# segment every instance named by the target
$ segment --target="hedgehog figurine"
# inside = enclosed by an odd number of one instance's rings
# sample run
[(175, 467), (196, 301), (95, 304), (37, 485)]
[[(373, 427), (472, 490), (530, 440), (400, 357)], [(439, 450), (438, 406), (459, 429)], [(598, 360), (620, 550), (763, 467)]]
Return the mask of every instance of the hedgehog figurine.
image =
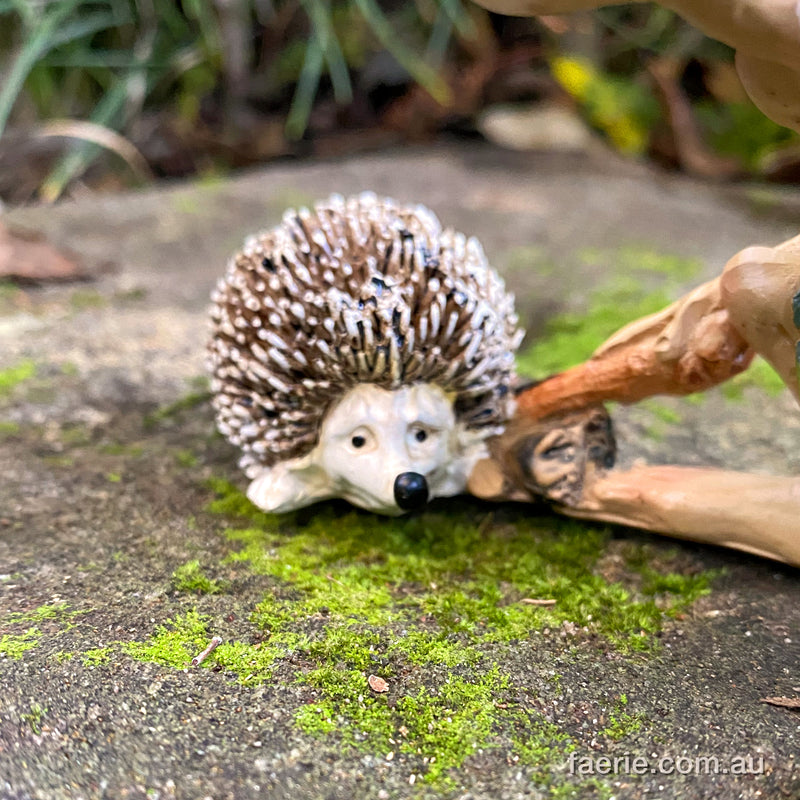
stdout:
[(366, 509), (393, 516), (422, 507), (429, 499), (463, 493), (472, 467), (487, 453), (486, 439), (502, 432), (513, 411), (514, 354), (522, 338), (510, 293), (487, 261), (478, 240), (442, 227), (434, 214), (423, 206), (406, 206), (366, 193), (347, 199), (335, 195), (313, 209), (287, 210), (279, 227), (247, 239), (213, 292), (208, 357), (217, 426), (223, 435), (242, 450), (240, 465), (251, 480), (247, 496), (264, 511), (285, 512), (328, 498), (340, 497)]

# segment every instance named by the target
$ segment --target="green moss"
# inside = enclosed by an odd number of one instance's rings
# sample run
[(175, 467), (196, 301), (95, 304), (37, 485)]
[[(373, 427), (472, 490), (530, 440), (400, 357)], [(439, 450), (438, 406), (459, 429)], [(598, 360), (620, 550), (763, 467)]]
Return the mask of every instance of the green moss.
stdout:
[(100, 308), (108, 304), (108, 299), (95, 290), (79, 289), (73, 291), (69, 299), (70, 304), (73, 310), (78, 311), (82, 311), (94, 308)]
[(75, 458), (67, 455), (46, 455), (41, 457), (42, 462), (52, 467), (65, 468), (70, 468), (74, 466), (75, 462)]
[(665, 403), (664, 401), (650, 398), (640, 403), (639, 406), (645, 409), (659, 420), (667, 425), (675, 425), (680, 423), (683, 418), (682, 414), (674, 407)]
[(502, 739), (518, 761), (548, 770), (571, 748), (569, 737), (535, 711), (505, 702), (509, 689), (508, 679), (496, 666), (474, 671), (469, 678), (450, 673), (444, 680), (428, 681), (414, 692), (393, 700), (391, 691), (377, 696), (368, 689), (365, 671), (327, 664), (308, 673), (301, 679), (324, 695), (324, 699), (306, 705), (297, 712), (295, 722), (307, 734), (321, 736), (335, 733), (345, 745), (378, 753), (394, 751), (404, 755), (429, 783), (441, 786), (454, 785), (449, 774), (480, 748), (498, 747)]
[(82, 662), (84, 666), (91, 667), (107, 664), (110, 660), (114, 651), (114, 647), (109, 645), (104, 647), (90, 649), (84, 652), (81, 657)]
[(548, 787), (548, 800), (613, 800), (617, 795), (613, 787), (596, 778), (591, 778), (576, 782), (567, 782)]
[(229, 481), (219, 478), (212, 478), (205, 482), (205, 486), (214, 493), (215, 499), (209, 502), (205, 509), (210, 513), (233, 518), (247, 520), (255, 526), (266, 529), (278, 526), (281, 519), (278, 515), (268, 514), (259, 510), (246, 496), (241, 490)]
[[(222, 494), (208, 509), (263, 522), (262, 526), (226, 530), (227, 537), (241, 547), (228, 558), (235, 562), (247, 562), (254, 572), (273, 576), (293, 588), (291, 601), (278, 596), (266, 600), (254, 617), (272, 631), (285, 630), (293, 618), (324, 613), (327, 620), (346, 623), (353, 620), (375, 626), (424, 616), (444, 634), (463, 634), (484, 641), (507, 641), (527, 636), (531, 630), (569, 622), (592, 629), (624, 648), (627, 643), (639, 648), (641, 635), (659, 630), (663, 613), (648, 594), (637, 596), (620, 583), (609, 583), (592, 569), (609, 535), (608, 528), (552, 517), (534, 521), (528, 514), (510, 512), (507, 521), (494, 523), (491, 517), (475, 518), (475, 509), (432, 511), (415, 518), (381, 518), (358, 511), (325, 506), (299, 526), (296, 517), (279, 518), (259, 512), (231, 484), (216, 483)], [(553, 598), (555, 605), (541, 608), (518, 603), (521, 597)], [(692, 578), (693, 586), (708, 588), (710, 578), (701, 574)], [(445, 640), (435, 635), (427, 640), (428, 646), (440, 648)], [(670, 604), (684, 606), (684, 597), (670, 592)]]
[(20, 720), (28, 725), (35, 735), (41, 735), (41, 723), (49, 709), (35, 702), (32, 702), (29, 713), (24, 713), (20, 715)]
[(274, 641), (251, 644), (239, 641), (223, 643), (214, 651), (211, 663), (215, 663), (227, 671), (235, 674), (238, 678), (239, 682), (245, 685), (257, 685), (271, 679), (273, 675), (273, 668), (278, 659), (286, 657), (292, 649), (284, 636)]
[(642, 244), (631, 243), (614, 249), (586, 248), (580, 251), (578, 255), (582, 262), (608, 274), (624, 275), (629, 274), (647, 274), (669, 278), (671, 285), (691, 280), (701, 273), (703, 265), (699, 259), (688, 258), (672, 253), (665, 253)]
[[(156, 663), (176, 669), (183, 669), (189, 666), (193, 658), (208, 647), (211, 637), (208, 631), (209, 618), (193, 610), (178, 615), (158, 627), (154, 635), (144, 642), (131, 642), (123, 645), (123, 651), (137, 660)], [(246, 685), (257, 685), (271, 678), (274, 665), (277, 660), (289, 654), (298, 637), (292, 634), (286, 634), (281, 636), (271, 637), (269, 642), (248, 643), (240, 641), (233, 641), (220, 643), (203, 662), (202, 667), (210, 667), (216, 665), (237, 676), (240, 682)]]
[(21, 431), (19, 424), (11, 421), (0, 420), (0, 440), (11, 437), (19, 433)]
[(631, 278), (619, 278), (591, 295), (588, 309), (580, 312), (570, 312), (555, 316), (546, 323), (544, 335), (517, 356), (517, 366), (519, 373), (534, 378), (542, 378), (584, 361), (612, 334), (631, 321), (659, 311), (669, 304), (671, 298), (662, 290), (645, 293), (640, 284)]
[(641, 570), (642, 578), (641, 590), (643, 594), (653, 597), (670, 597), (668, 613), (673, 616), (680, 613), (696, 600), (710, 593), (710, 581), (720, 573), (715, 571), (707, 571), (697, 574), (668, 573), (664, 574), (645, 567)]
[[(130, 642), (122, 645), (123, 651), (136, 660), (155, 663), (179, 669), (189, 666), (193, 657), (208, 645), (209, 635), (207, 631), (208, 618), (193, 610), (177, 616), (157, 628), (154, 635), (144, 642)], [(207, 666), (214, 663), (206, 661), (202, 666)]]
[(198, 374), (187, 379), (187, 386), (193, 391), (199, 393), (210, 393), (210, 380), (205, 374)]
[(532, 378), (542, 378), (584, 361), (610, 336), (628, 323), (661, 310), (680, 294), (684, 284), (701, 273), (701, 261), (659, 251), (643, 245), (630, 244), (614, 249), (585, 249), (578, 254), (580, 262), (606, 278), (589, 297), (586, 308), (558, 315), (548, 320), (543, 335), (517, 357), (518, 372)]
[(178, 465), (185, 468), (191, 468), (197, 466), (199, 459), (191, 450), (184, 449), (174, 452), (175, 459)]
[(434, 664), (450, 667), (454, 667), (464, 664), (476, 664), (480, 659), (480, 653), (476, 648), (466, 646), (451, 634), (411, 629), (389, 649), (399, 653), (409, 662), (416, 665), (423, 666)]
[[(566, 622), (589, 629), (625, 651), (650, 648), (665, 616), (709, 589), (708, 574), (684, 576), (657, 568), (633, 545), (627, 563), (639, 580), (628, 586), (606, 580), (593, 569), (609, 535), (607, 529), (506, 508), (487, 516), (477, 503), (433, 509), (415, 518), (387, 519), (333, 505), (279, 518), (259, 511), (229, 482), (212, 481), (217, 496), (206, 509), (245, 524), (224, 532), (234, 548), (228, 559), (274, 581), (249, 618), (261, 642), (231, 641), (221, 643), (204, 664), (216, 664), (248, 686), (273, 679), (278, 664), (303, 663), (295, 679), (311, 692), (310, 701), (296, 712), (295, 725), (308, 736), (335, 736), (342, 746), (379, 754), (396, 751), (415, 772), (437, 787), (452, 786), (451, 772), (480, 748), (504, 747), (514, 759), (540, 770), (543, 782), (572, 745), (568, 736), (534, 709), (514, 700), (515, 692), (497, 666), (486, 663), (486, 647), (503, 647), (537, 629), (555, 628)], [(147, 641), (124, 644), (123, 650), (137, 659), (182, 669), (208, 644), (210, 619), (191, 610), (160, 626)], [(175, 574), (187, 590), (197, 590), (208, 580), (195, 560)], [(636, 717), (619, 709), (605, 735), (632, 731)], [(373, 673), (389, 681), (389, 693), (373, 693), (366, 680)], [(518, 602), (523, 597), (554, 598), (555, 606), (535, 607)]]
[(135, 287), (130, 289), (115, 292), (113, 298), (115, 302), (126, 304), (142, 301), (148, 297), (148, 290), (143, 287)]
[[(643, 547), (632, 545), (626, 562), (636, 578), (626, 585), (604, 579), (594, 568), (610, 534), (606, 528), (532, 514), (526, 509), (502, 508), (488, 515), (478, 503), (443, 504), (413, 518), (387, 519), (332, 504), (280, 517), (259, 512), (233, 484), (217, 479), (210, 484), (216, 494), (206, 511), (240, 523), (224, 531), (232, 549), (228, 561), (270, 579), (269, 589), (251, 611), (251, 639), (222, 642), (206, 660), (248, 687), (273, 680), (291, 665), (302, 664), (294, 679), (309, 692), (308, 702), (295, 713), (295, 725), (308, 736), (335, 737), (341, 746), (383, 755), (393, 751), (416, 773), (438, 788), (453, 787), (452, 772), (480, 748), (500, 747), (512, 758), (537, 769), (544, 784), (559, 780), (552, 770), (573, 745), (566, 733), (521, 701), (503, 671), (487, 660), (535, 630), (556, 629), (566, 622), (595, 633), (625, 652), (651, 648), (664, 618), (709, 589), (710, 577), (705, 573), (684, 576), (654, 565)], [(173, 616), (146, 640), (121, 645), (123, 652), (136, 659), (183, 670), (210, 642), (212, 619), (193, 610)], [(206, 591), (215, 586), (195, 560), (181, 566), (172, 577), (182, 591)], [(110, 646), (82, 653), (87, 667), (106, 662), (113, 650)], [(633, 722), (620, 709), (606, 733), (632, 729)], [(389, 693), (374, 693), (366, 680), (373, 673), (389, 682)], [(547, 597), (556, 601), (554, 606), (536, 607), (518, 602), (525, 597)], [(43, 618), (54, 612), (43, 607), (35, 612)]]
[[(84, 611), (74, 611), (65, 603), (47, 603), (26, 612), (15, 612), (7, 615), (2, 621), (4, 626), (28, 626), (31, 622), (49, 626), (45, 630), (56, 634), (65, 632), (75, 627), (74, 619), (88, 612)], [(17, 660), (27, 651), (32, 649), (38, 645), (44, 634), (37, 624), (19, 633), (7, 633), (0, 640), (0, 655)]]
[(0, 314), (11, 314), (17, 312), (20, 308), (24, 308), (28, 300), (27, 296), (23, 290), (13, 282), (9, 280), (0, 279)]
[(532, 709), (517, 708), (508, 710), (508, 717), (515, 727), (512, 735), (513, 751), (520, 763), (535, 769), (539, 777), (546, 780), (546, 774), (554, 764), (562, 763), (566, 755), (576, 748), (570, 737), (556, 725), (547, 721), (540, 712)]
[(33, 360), (24, 360), (15, 365), (4, 370), (0, 370), (0, 398), (9, 395), (15, 388), (22, 383), (29, 380), (35, 376), (36, 372), (36, 368)]
[(284, 213), (286, 209), (292, 208), (298, 210), (303, 207), (312, 208), (319, 198), (310, 193), (299, 189), (293, 186), (286, 186), (282, 187), (276, 187), (267, 200), (267, 205), (270, 215), (280, 216)]
[(742, 401), (746, 388), (755, 387), (763, 391), (771, 397), (776, 397), (786, 391), (786, 387), (781, 378), (771, 365), (762, 358), (758, 356), (746, 371), (722, 385), (721, 389), (724, 396), (728, 401), (735, 402)]
[(449, 769), (460, 766), (466, 758), (488, 742), (498, 715), (494, 705), (500, 692), (507, 687), (507, 677), (501, 676), (496, 666), (486, 673), (477, 675), (471, 682), (455, 675), (434, 690), (424, 686), (413, 696), (407, 696), (399, 700), (397, 706), (409, 732), (400, 749), (407, 753), (419, 753), (431, 763), (425, 778), (430, 782), (435, 782), (444, 776)]
[(153, 428), (164, 422), (177, 416), (183, 412), (197, 407), (209, 401), (210, 395), (208, 391), (192, 391), (176, 401), (160, 408), (145, 417), (143, 423), (146, 429)]
[(78, 611), (70, 611), (67, 602), (44, 604), (30, 611), (24, 612), (15, 612), (8, 615), (3, 621), (10, 624), (33, 622), (40, 622), (48, 620), (65, 619), (70, 619), (83, 613)]
[[(209, 483), (216, 495), (205, 510), (241, 523), (224, 531), (234, 549), (227, 560), (273, 580), (272, 587), (254, 609), (250, 621), (266, 639), (262, 643), (226, 642), (210, 658), (249, 685), (271, 679), (277, 665), (296, 652), (305, 666), (296, 679), (314, 692), (309, 703), (296, 712), (295, 723), (307, 735), (336, 736), (342, 745), (381, 754), (393, 750), (405, 755), (415, 770), (438, 785), (448, 784), (448, 773), (478, 748), (502, 746), (524, 763), (540, 766), (544, 773), (571, 744), (567, 736), (531, 708), (509, 702), (508, 678), (485, 660), (487, 648), (507, 647), (536, 630), (559, 629), (565, 622), (598, 635), (625, 653), (652, 649), (664, 619), (709, 589), (709, 573), (684, 576), (651, 566), (648, 552), (635, 556), (641, 546), (633, 546), (628, 563), (633, 578), (626, 584), (607, 580), (594, 569), (609, 537), (608, 528), (529, 513), (529, 509), (505, 507), (488, 515), (479, 503), (442, 504), (412, 518), (383, 518), (333, 504), (279, 517), (257, 510), (237, 487), (221, 479)], [(367, 685), (368, 674), (380, 675), (390, 683), (389, 694), (375, 694)], [(554, 606), (532, 606), (519, 602), (524, 597), (550, 598)], [(402, 679), (403, 696), (394, 696), (392, 683)], [(198, 632), (198, 650), (208, 634)], [(182, 667), (186, 659), (182, 653), (174, 662)]]
[(106, 473), (106, 478), (109, 482), (114, 483), (120, 483), (122, 479), (121, 474), (114, 472)]
[(63, 651), (56, 653), (52, 656), (57, 664), (62, 664), (72, 660), (76, 654), (74, 651)]
[(680, 423), (683, 418), (681, 413), (674, 406), (662, 400), (650, 398), (638, 403), (638, 409), (648, 412), (650, 420), (644, 427), (644, 434), (649, 438), (658, 442), (663, 441), (670, 428)]
[[(294, 719), (296, 726), (303, 732), (309, 735), (315, 736), (331, 734), (337, 731), (336, 708), (332, 699), (308, 704), (296, 712)], [(374, 750), (379, 751), (379, 747), (375, 745)], [(359, 696), (363, 699), (363, 690)], [(388, 735), (384, 739), (388, 741)], [(374, 724), (369, 727), (374, 728)]]
[(92, 440), (92, 433), (87, 427), (79, 425), (64, 425), (59, 431), (59, 438), (64, 445), (71, 447), (81, 447), (90, 444)]
[(336, 729), (337, 735), (344, 744), (354, 746), (365, 745), (370, 752), (385, 753), (392, 749), (390, 741), (397, 728), (393, 711), (389, 707), (387, 695), (374, 695), (368, 687), (366, 675), (360, 670), (329, 664), (310, 671), (302, 676), (302, 681), (323, 693), (324, 699), (303, 707), (295, 716), (296, 725), (306, 733), (326, 734)]
[(99, 447), (99, 451), (104, 455), (123, 456), (134, 458), (138, 458), (142, 456), (144, 452), (144, 448), (140, 445), (119, 443), (120, 442), (110, 442)]
[(629, 713), (626, 709), (628, 702), (627, 696), (621, 693), (609, 717), (609, 723), (607, 727), (597, 732), (598, 736), (602, 736), (617, 741), (622, 739), (639, 731), (647, 718), (641, 713)]
[(662, 423), (658, 421), (645, 426), (643, 430), (643, 433), (645, 437), (655, 442), (663, 442), (666, 434), (666, 426)]
[(223, 588), (219, 581), (209, 578), (201, 568), (199, 560), (192, 560), (177, 568), (173, 573), (172, 577), (173, 585), (177, 591), (201, 594), (213, 594), (221, 592)]
[(4, 634), (0, 640), (0, 657), (4, 657), (16, 660), (22, 658), (23, 654), (37, 646), (42, 635), (41, 631), (37, 627), (33, 627), (20, 634)]
[(175, 194), (172, 198), (172, 205), (174, 210), (182, 214), (191, 215), (195, 215), (199, 214), (202, 208), (207, 206), (207, 201), (201, 205), (198, 194), (185, 192)]

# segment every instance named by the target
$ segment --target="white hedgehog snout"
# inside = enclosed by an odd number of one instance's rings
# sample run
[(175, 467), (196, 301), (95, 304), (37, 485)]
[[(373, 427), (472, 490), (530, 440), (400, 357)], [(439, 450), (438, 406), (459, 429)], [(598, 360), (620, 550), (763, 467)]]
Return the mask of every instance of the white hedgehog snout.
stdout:
[(341, 497), (362, 508), (387, 515), (397, 515), (423, 507), (430, 498), (456, 495), (465, 490), (466, 478), (476, 460), (484, 454), (483, 444), (464, 434), (456, 420), (451, 401), (439, 387), (431, 384), (416, 384), (388, 391), (372, 384), (361, 384), (353, 388), (328, 412), (322, 426), (318, 444), (308, 456), (264, 470), (254, 481), (248, 494), (256, 504), (270, 511), (286, 511), (324, 498)]

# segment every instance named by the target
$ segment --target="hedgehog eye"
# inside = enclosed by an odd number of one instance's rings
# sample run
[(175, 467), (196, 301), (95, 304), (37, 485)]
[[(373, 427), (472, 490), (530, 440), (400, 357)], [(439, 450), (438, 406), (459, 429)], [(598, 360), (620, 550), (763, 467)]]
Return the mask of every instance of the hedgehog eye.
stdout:
[(430, 442), (437, 432), (436, 430), (419, 424), (414, 424), (409, 430), (409, 435), (413, 444), (423, 444), (427, 442)]
[(349, 443), (352, 449), (359, 450), (369, 449), (374, 443), (374, 437), (372, 433), (369, 429), (362, 426), (352, 431), (349, 436)]

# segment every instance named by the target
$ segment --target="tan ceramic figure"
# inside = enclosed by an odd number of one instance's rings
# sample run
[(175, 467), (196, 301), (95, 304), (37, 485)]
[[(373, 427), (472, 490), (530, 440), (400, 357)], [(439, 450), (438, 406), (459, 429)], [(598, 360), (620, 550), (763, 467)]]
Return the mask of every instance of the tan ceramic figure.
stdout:
[(517, 416), (504, 435), (493, 441), (491, 458), (478, 463), (470, 479), (469, 490), (486, 499), (530, 500), (540, 496), (555, 502), (564, 514), (625, 524), (693, 540), (731, 547), (800, 566), (800, 478), (729, 472), (717, 469), (642, 466), (625, 473), (609, 470), (615, 446), (603, 411), (596, 405), (605, 399), (629, 403), (657, 394), (680, 395), (707, 389), (746, 369), (756, 353), (764, 356), (775, 368), (800, 402), (800, 240), (799, 236), (775, 248), (750, 247), (732, 258), (718, 279), (705, 284), (661, 312), (629, 324), (606, 342), (587, 362), (540, 383), (519, 396)]

